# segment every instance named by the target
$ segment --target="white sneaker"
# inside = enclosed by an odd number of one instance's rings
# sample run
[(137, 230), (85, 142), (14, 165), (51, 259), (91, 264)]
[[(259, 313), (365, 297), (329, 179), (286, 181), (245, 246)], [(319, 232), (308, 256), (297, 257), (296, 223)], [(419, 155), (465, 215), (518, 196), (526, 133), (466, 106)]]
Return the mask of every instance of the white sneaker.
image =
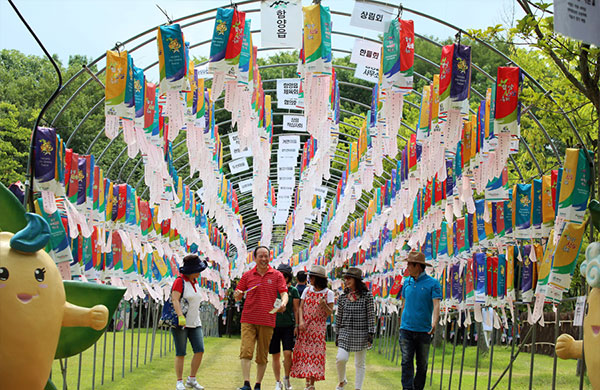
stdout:
[(292, 390), (292, 386), (289, 379), (284, 377), (283, 380), (283, 382), (284, 390)]
[(338, 386), (336, 386), (336, 390), (344, 390), (345, 387), (347, 383), (347, 381), (345, 380), (343, 381), (341, 387), (338, 383)]
[[(196, 390), (204, 390), (204, 387), (199, 384), (195, 378), (193, 379), (189, 377), (188, 377), (186, 382), (186, 386)], [(179, 390), (178, 388), (177, 390)]]
[(177, 382), (176, 386), (176, 390), (186, 390), (185, 385), (184, 386), (183, 382)]
[(284, 390), (284, 388), (282, 382), (278, 381), (279, 382), (276, 382), (275, 390)]

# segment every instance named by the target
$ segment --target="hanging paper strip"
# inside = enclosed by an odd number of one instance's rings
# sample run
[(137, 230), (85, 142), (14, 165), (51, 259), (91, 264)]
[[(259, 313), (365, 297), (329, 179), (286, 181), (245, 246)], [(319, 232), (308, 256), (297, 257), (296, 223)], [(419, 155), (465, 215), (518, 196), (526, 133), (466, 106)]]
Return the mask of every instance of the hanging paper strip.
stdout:
[(415, 39), (414, 38), (414, 22), (411, 20), (403, 20), (399, 19), (400, 41), (400, 77), (397, 87), (403, 90), (408, 91), (412, 90), (413, 84), (414, 46)]
[(475, 300), (475, 276), (474, 259), (475, 258), (471, 257), (467, 259), (467, 264), (465, 272), (465, 299), (467, 304), (470, 305), (474, 304)]
[(503, 299), (506, 295), (506, 275), (507, 277), (506, 268), (506, 255), (501, 253), (497, 257), (498, 261), (497, 266), (497, 295), (496, 295), (498, 299)]
[(500, 176), (493, 179), (488, 182), (485, 189), (485, 199), (490, 201), (508, 200), (508, 172), (505, 166)]
[(235, 75), (240, 61), (240, 57), (245, 31), (245, 13), (235, 9), (232, 19), (225, 56), (225, 61), (231, 68), (226, 71), (232, 75)]
[(454, 50), (455, 45), (445, 45), (442, 49), (440, 64), (439, 83), (439, 98), (440, 102), (439, 111), (441, 120), (445, 121), (447, 117), (447, 113), (449, 109), (452, 74)]
[(209, 64), (209, 72), (215, 73), (220, 72), (226, 72), (229, 67), (225, 60), (226, 54), (234, 13), (234, 9), (230, 9), (218, 8), (215, 20), (215, 24), (211, 41)]
[(462, 108), (463, 102), (467, 101), (470, 95), (471, 69), (471, 47), (463, 45), (455, 44), (454, 47), (452, 61), (452, 69), (450, 91), (450, 97), (455, 107)]
[(546, 296), (547, 286), (552, 268), (555, 250), (554, 235), (552, 230), (548, 238), (545, 249), (544, 248), (543, 256), (541, 260), (538, 259), (538, 282), (536, 288), (536, 296), (542, 294), (540, 295)]
[(144, 126), (144, 119), (145, 87), (146, 83), (143, 68), (133, 67), (133, 77), (134, 81), (133, 84), (134, 90), (135, 112), (135, 127), (142, 129)]
[(35, 189), (39, 191), (45, 190), (53, 192), (61, 187), (56, 174), (57, 168), (57, 149), (58, 145), (56, 133), (53, 128), (37, 127), (36, 140), (34, 153), (35, 157), (35, 164), (34, 169), (35, 177)]
[(587, 159), (583, 150), (579, 149), (566, 149), (565, 160), (560, 187), (557, 215), (571, 222), (582, 223), (589, 198), (591, 182), (590, 176), (591, 172), (590, 164)]
[(248, 18), (246, 21), (245, 19), (244, 35), (240, 54), (238, 72), (238, 83), (247, 84), (252, 80), (251, 75), (250, 69), (253, 58), (253, 47), (251, 31), (251, 22)]
[(451, 270), (450, 274), (451, 276), (451, 281), (452, 299), (457, 302), (461, 302), (463, 299), (464, 277), (464, 274), (459, 271), (461, 271), (461, 267), (459, 263), (456, 263), (451, 266)]
[(542, 237), (549, 237), (550, 231), (554, 223), (555, 213), (553, 198), (552, 193), (552, 175), (544, 175), (542, 178)]
[(127, 107), (125, 105), (125, 93), (127, 81), (126, 77), (128, 69), (128, 64), (127, 60), (128, 56), (127, 51), (118, 52), (109, 50), (106, 54), (107, 61), (106, 72), (105, 103), (105, 115), (123, 116), (127, 111)]
[(329, 7), (325, 7), (318, 4), (313, 5), (302, 8), (304, 16), (303, 29), (303, 48), (305, 61), (304, 68), (307, 73), (331, 75), (332, 69), (331, 32), (332, 34), (331, 15)]
[[(567, 224), (556, 245), (551, 272), (548, 283), (550, 285), (560, 292), (568, 290), (570, 286), (572, 277), (577, 261), (577, 257), (580, 251), (586, 226), (586, 224), (567, 223)], [(560, 300), (561, 297), (554, 296), (551, 298)]]
[(534, 179), (532, 189), (532, 199), (531, 218), (532, 238), (542, 238), (542, 179)]
[(522, 239), (527, 239), (531, 238), (531, 229), (532, 189), (532, 184), (517, 184), (516, 187), (515, 233), (515, 238)]
[(530, 256), (531, 251), (533, 250), (532, 245), (525, 245), (520, 248), (522, 259), (523, 259), (521, 273), (521, 298), (523, 302), (530, 302), (533, 300), (534, 290), (534, 263), (531, 261)]
[(159, 88), (161, 93), (169, 91), (180, 91), (189, 89), (187, 76), (188, 70), (188, 64), (185, 52), (184, 36), (179, 24), (174, 24), (170, 25), (159, 26), (157, 39), (159, 55), (159, 73), (160, 79)]
[(496, 88), (495, 111), (495, 130), (501, 133), (508, 133), (515, 136), (520, 136), (520, 131), (519, 127), (520, 119), (520, 111), (519, 92), (523, 78), (520, 68), (516, 67), (498, 67)]
[(514, 285), (515, 287), (514, 280), (515, 275), (514, 273), (515, 255), (515, 251), (516, 247), (509, 245), (506, 249), (506, 293), (508, 297), (514, 300), (516, 298), (515, 296)]
[(65, 231), (64, 225), (63, 225), (59, 211), (49, 214), (45, 211), (42, 198), (38, 198), (36, 206), (36, 212), (44, 218), (50, 227), (50, 238), (49, 242), (50, 254), (53, 259), (57, 264), (62, 262), (69, 261), (69, 262), (73, 260), (69, 245), (69, 240)]
[(126, 118), (133, 119), (135, 112), (135, 105), (134, 82), (134, 73), (135, 69), (132, 57), (128, 53), (127, 58), (127, 65), (126, 82), (124, 102), (127, 109), (127, 113)]
[(479, 303), (484, 303), (485, 301), (487, 282), (486, 284), (487, 268), (487, 259), (485, 253), (478, 252), (473, 254), (473, 263), (475, 279), (475, 301)]
[(383, 38), (382, 79), (382, 85), (385, 90), (395, 88), (407, 92), (412, 89), (413, 81), (414, 47), (414, 24), (412, 20), (403, 20), (395, 18), (388, 23), (387, 22)]

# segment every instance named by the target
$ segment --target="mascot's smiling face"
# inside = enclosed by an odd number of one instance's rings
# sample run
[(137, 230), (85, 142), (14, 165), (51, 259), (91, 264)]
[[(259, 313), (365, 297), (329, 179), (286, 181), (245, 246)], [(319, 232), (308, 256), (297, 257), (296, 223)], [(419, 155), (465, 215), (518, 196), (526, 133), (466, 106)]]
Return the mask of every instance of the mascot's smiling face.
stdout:
[(0, 377), (5, 388), (43, 389), (48, 378), (58, 342), (65, 306), (65, 293), (61, 277), (53, 260), (43, 249), (50, 236), (48, 224), (39, 216), (27, 212), (26, 217), (28, 222), (26, 227), (15, 234), (4, 232), (0, 232), (0, 337), (2, 344), (0, 351)]
[(53, 261), (45, 251), (39, 251), (35, 253), (24, 253), (11, 249), (9, 242), (14, 235), (3, 231), (0, 235), (0, 295), (2, 299), (2, 304), (6, 313), (12, 316), (20, 314), (37, 313), (40, 308), (50, 305), (56, 307), (60, 313), (65, 300), (64, 290), (59, 272)]

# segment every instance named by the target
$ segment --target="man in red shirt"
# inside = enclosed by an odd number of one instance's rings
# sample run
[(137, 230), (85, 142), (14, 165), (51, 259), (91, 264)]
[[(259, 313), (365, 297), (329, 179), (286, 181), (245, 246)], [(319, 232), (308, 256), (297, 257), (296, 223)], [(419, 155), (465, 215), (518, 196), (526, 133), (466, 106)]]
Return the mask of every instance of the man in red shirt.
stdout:
[[(241, 321), (241, 344), (240, 355), (244, 384), (239, 390), (253, 390), (250, 386), (250, 375), (251, 361), (255, 345), (256, 349), (257, 377), (254, 389), (259, 389), (267, 366), (268, 349), (276, 322), (276, 313), (285, 311), (288, 300), (287, 285), (284, 276), (269, 265), (270, 257), (270, 248), (263, 246), (259, 246), (253, 251), (256, 267), (244, 274), (237, 285), (234, 295), (235, 301), (239, 301), (245, 296), (245, 301)], [(281, 299), (281, 304), (278, 309), (273, 308), (279, 292)]]

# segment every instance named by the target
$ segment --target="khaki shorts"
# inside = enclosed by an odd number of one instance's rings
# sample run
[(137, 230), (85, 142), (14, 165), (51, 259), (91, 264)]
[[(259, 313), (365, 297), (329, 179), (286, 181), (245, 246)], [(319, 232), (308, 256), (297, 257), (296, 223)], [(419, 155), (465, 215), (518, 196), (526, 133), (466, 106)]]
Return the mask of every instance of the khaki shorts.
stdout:
[(274, 329), (275, 328), (263, 325), (258, 325), (246, 323), (241, 323), (241, 338), (240, 359), (252, 359), (255, 345), (256, 343), (256, 364), (267, 364), (268, 360), (268, 350)]

